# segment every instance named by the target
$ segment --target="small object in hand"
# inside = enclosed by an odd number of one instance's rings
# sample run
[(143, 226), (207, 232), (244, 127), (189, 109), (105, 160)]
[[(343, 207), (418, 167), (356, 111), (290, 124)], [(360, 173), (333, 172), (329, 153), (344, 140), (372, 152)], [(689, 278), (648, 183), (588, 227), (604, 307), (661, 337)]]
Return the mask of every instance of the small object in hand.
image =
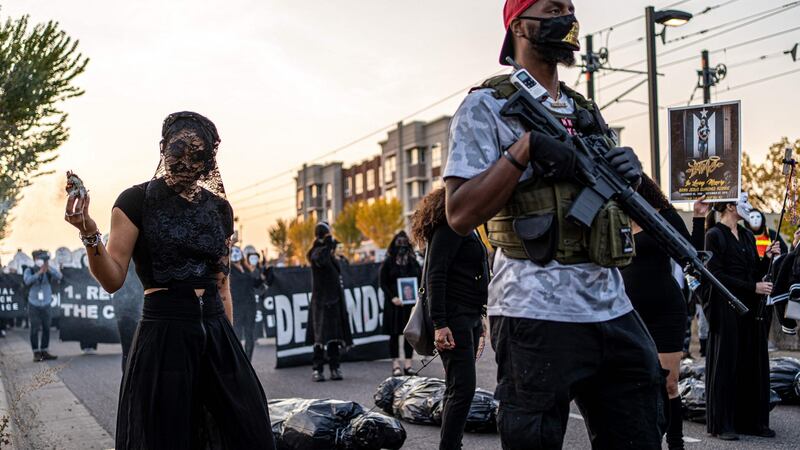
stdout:
[(76, 174), (71, 171), (67, 171), (67, 184), (66, 191), (69, 196), (82, 199), (86, 197), (87, 191), (82, 181)]

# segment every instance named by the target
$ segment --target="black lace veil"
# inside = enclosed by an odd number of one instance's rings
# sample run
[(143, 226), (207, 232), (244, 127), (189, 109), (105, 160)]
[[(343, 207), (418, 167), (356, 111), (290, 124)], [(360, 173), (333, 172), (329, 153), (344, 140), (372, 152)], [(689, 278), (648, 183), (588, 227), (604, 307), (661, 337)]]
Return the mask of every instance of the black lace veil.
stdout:
[(225, 192), (216, 159), (216, 155), (220, 140), (216, 127), (208, 118), (193, 112), (180, 112), (171, 114), (165, 119), (162, 129), (161, 158), (154, 177), (147, 185), (143, 215), (143, 230), (151, 256), (154, 280), (161, 284), (181, 282), (198, 287), (206, 287), (219, 273), (228, 274), (230, 239), (233, 232), (233, 220), (231, 207), (225, 198)]

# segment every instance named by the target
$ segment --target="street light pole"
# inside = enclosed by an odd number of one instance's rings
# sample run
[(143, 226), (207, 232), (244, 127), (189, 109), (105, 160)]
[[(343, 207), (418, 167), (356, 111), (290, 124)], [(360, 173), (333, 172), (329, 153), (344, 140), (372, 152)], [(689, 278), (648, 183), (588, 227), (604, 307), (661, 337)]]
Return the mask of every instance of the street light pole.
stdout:
[(649, 116), (650, 128), (651, 164), (651, 176), (656, 183), (660, 186), (660, 171), (659, 117), (657, 76), (655, 18), (655, 11), (654, 7), (648, 6), (645, 11), (648, 84)]

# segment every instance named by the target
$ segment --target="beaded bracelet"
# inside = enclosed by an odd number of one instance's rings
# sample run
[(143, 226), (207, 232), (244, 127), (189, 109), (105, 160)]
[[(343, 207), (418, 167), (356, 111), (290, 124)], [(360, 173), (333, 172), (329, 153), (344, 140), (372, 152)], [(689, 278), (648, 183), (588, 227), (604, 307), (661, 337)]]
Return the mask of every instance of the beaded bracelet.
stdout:
[(95, 248), (95, 255), (99, 255), (99, 251), (98, 246), (102, 242), (101, 237), (101, 232), (97, 231), (89, 236), (85, 236), (79, 233), (79, 236), (84, 246), (91, 248)]

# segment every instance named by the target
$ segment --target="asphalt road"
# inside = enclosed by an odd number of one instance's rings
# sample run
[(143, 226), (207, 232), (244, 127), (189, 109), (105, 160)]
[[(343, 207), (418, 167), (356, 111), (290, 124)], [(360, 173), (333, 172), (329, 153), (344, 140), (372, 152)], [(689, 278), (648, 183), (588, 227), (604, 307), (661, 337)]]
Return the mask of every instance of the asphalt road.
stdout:
[[(373, 407), (372, 396), (377, 385), (391, 373), (391, 363), (387, 361), (348, 363), (343, 366), (345, 380), (339, 382), (311, 383), (309, 367), (274, 369), (274, 347), (263, 340), (255, 349), (254, 365), (269, 399), (293, 397), (314, 398), (330, 398), (356, 401), (367, 407)], [(52, 366), (63, 366), (60, 375), (64, 383), (85, 405), (98, 421), (110, 434), (114, 434), (120, 374), (120, 345), (101, 345), (95, 355), (82, 355), (77, 342), (58, 342), (56, 332), (50, 350), (61, 357)], [(800, 441), (800, 406), (779, 406), (771, 413), (771, 425), (778, 435), (775, 439), (744, 437), (740, 442), (723, 442), (705, 435), (704, 425), (684, 421), (687, 449), (797, 449)], [(421, 426), (404, 423), (407, 432), (406, 449), (433, 449), (437, 447), (439, 428), (431, 426)], [(565, 439), (564, 449), (581, 449), (590, 448), (583, 421), (574, 405)], [(492, 391), (495, 384), (495, 365), (492, 350), (488, 347), (478, 365), (478, 386)], [(497, 434), (466, 434), (464, 441), (464, 449), (501, 449)], [(442, 377), (443, 373), (440, 362), (435, 361), (420, 375)], [(21, 337), (26, 337), (23, 330), (15, 330)]]

